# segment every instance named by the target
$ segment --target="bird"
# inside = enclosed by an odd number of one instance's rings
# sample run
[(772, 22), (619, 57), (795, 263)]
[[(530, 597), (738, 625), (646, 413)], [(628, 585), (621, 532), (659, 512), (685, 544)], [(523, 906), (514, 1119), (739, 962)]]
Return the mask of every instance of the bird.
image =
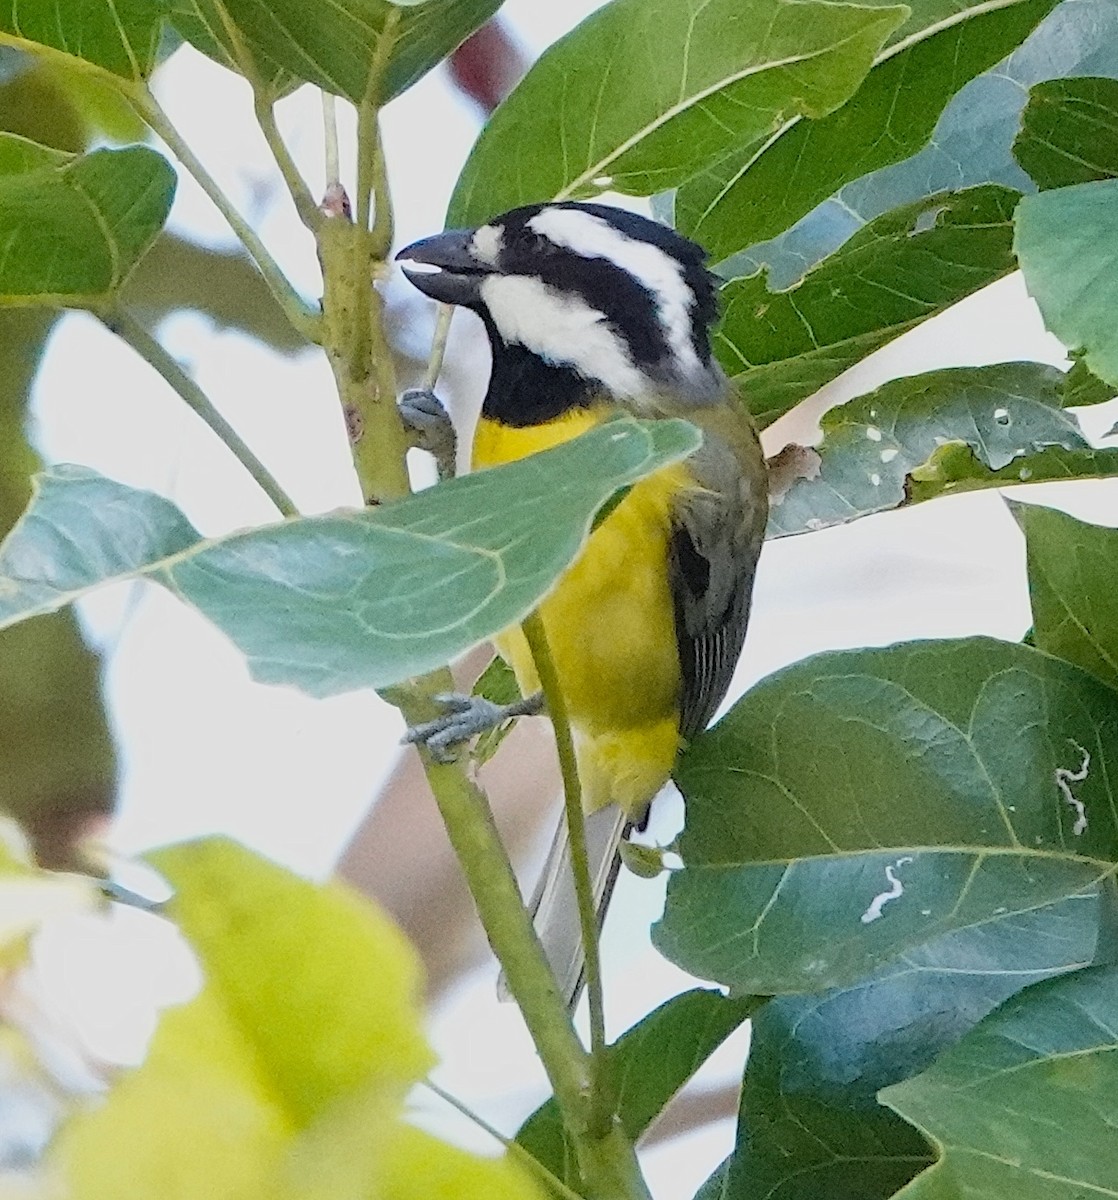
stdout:
[[(712, 354), (712, 330), (718, 315), (717, 280), (707, 269), (704, 249), (661, 222), (608, 204), (557, 200), (519, 207), (473, 228), (451, 230), (410, 244), (395, 256), (409, 282), (434, 300), (468, 309), (481, 318), (492, 352), (492, 367), (472, 445), (471, 470), (487, 469), (560, 444), (622, 412), (644, 419), (685, 418), (702, 430), (703, 443), (689, 459), (656, 471), (633, 486), (591, 533), (579, 555), (538, 607), (571, 726), (583, 795), (591, 875), (600, 924), (617, 876), (621, 840), (634, 826), (643, 827), (651, 801), (670, 779), (680, 749), (708, 725), (728, 688), (745, 640), (755, 575), (768, 515), (767, 465), (748, 408)], [(572, 1005), (583, 983), (584, 962), (565, 824), (561, 822), (529, 908), (560, 989)], [(497, 651), (512, 667), (524, 699), (510, 709), (477, 698), (446, 697), (447, 712), (406, 734), (439, 755), (510, 715), (541, 710), (539, 677), (519, 625), (495, 637)]]

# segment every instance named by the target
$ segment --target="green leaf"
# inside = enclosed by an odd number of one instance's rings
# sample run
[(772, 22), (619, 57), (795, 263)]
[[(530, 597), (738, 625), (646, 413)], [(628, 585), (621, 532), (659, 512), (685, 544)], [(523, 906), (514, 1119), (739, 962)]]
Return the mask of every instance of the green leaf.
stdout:
[(763, 275), (734, 280), (724, 286), (725, 314), (715, 339), (715, 350), (762, 428), (880, 346), (1015, 268), (1011, 247), (1011, 217), (1018, 193), (994, 186), (953, 193), (941, 193), (879, 217), (788, 291), (770, 291)]
[(715, 262), (778, 235), (852, 180), (916, 153), (929, 140), (943, 107), (968, 81), (995, 64), (1024, 39), (1052, 8), (1056, 0), (1031, 0), (994, 11), (972, 0), (972, 5), (946, 12), (926, 13), (914, 6), (927, 23), (907, 36), (899, 53), (887, 50), (855, 95), (836, 111), (820, 119), (794, 121), (778, 139), (769, 138), (749, 153), (739, 148), (685, 182), (675, 197), (675, 219), (679, 230), (704, 245)]
[(1016, 52), (962, 89), (947, 106), (927, 147), (912, 157), (854, 180), (800, 221), (793, 229), (736, 257), (726, 274), (748, 274), (768, 263), (779, 286), (787, 286), (863, 226), (887, 211), (944, 189), (996, 183), (1031, 192), (1033, 184), (1014, 159), (1011, 150), (1029, 88), (1043, 80), (1070, 75), (1118, 76), (1118, 7), (1110, 0), (1063, 0)]
[(1095, 967), (1033, 986), (1007, 1002), (922, 1075), (884, 1090), (881, 1100), (924, 1130), (938, 1145), (941, 1160), (898, 1194), (906, 1200), (954, 1200), (959, 1197), (1029, 1200), (1073, 1200), (1114, 1195), (1118, 1171), (1118, 1032), (1118, 967)]
[(34, 53), (44, 47), (97, 66), (117, 76), (136, 81), (147, 79), (155, 65), (162, 22), (169, 9), (170, 0), (42, 0), (10, 0), (0, 10), (0, 40)]
[(694, 974), (752, 994), (814, 991), (847, 983), (933, 938), (1033, 910), (1089, 889), (1114, 872), (1118, 841), (1118, 695), (1080, 669), (1026, 646), (974, 638), (820, 655), (765, 678), (683, 754), (675, 776), (686, 801), (687, 821), (678, 846), (685, 866), (670, 878), (664, 916), (653, 939), (667, 956)]
[(202, 611), (241, 648), (256, 679), (290, 684), (316, 695), (387, 685), (446, 663), (461, 651), (524, 618), (578, 553), (597, 510), (615, 490), (688, 455), (699, 445), (700, 433), (683, 421), (639, 422), (628, 418), (608, 422), (553, 450), (440, 485), (408, 499), (372, 510), (296, 520), (204, 542), (175, 507), (159, 497), (122, 486), (81, 467), (55, 467), (39, 477), (38, 492), (27, 514), (0, 549), (0, 627), (61, 607), (107, 581), (140, 576), (153, 578)]
[(1041, 190), (1061, 187), (1118, 176), (1118, 79), (1088, 77), (1046, 81), (1032, 88), (1022, 118), (1021, 129), (1013, 145), (1013, 156)]
[[(667, 1001), (626, 1032), (610, 1047), (611, 1065), (618, 1098), (618, 1117), (627, 1137), (635, 1144), (690, 1078), (731, 1033), (766, 1003), (764, 997), (750, 996), (729, 998), (716, 991), (693, 989)], [(517, 1133), (516, 1141), (545, 1167), (577, 1192), (584, 1186), (577, 1168), (575, 1153), (554, 1100), (549, 1100), (528, 1118)]]
[(958, 931), (913, 949), (867, 979), (813, 996), (776, 998), (754, 1020), (742, 1095), (736, 1152), (728, 1165), (722, 1200), (778, 1195), (783, 1200), (817, 1200), (819, 1196), (885, 1200), (932, 1160), (932, 1151), (916, 1130), (874, 1100), (878, 1090), (924, 1070), (993, 1008), (1030, 983), (1094, 962), (1103, 918), (1109, 915), (1114, 896), (1091, 892), (1032, 911)]
[(1114, 320), (1118, 296), (1118, 180), (1110, 179), (1066, 187), (1024, 198), (1017, 209), (1015, 247), (1028, 289), (1039, 305), (1047, 327), (1072, 350), (1083, 350), (1083, 361), (1092, 372), (1112, 385), (1118, 385), (1118, 327)]
[(95, 151), (79, 157), (66, 156), (9, 134), (0, 134), (0, 236), (6, 251), (0, 258), (0, 304), (39, 304), (94, 307), (109, 301), (166, 222), (175, 188), (175, 171), (158, 153), (144, 147)]
[(1084, 407), (1107, 402), (1115, 397), (1117, 388), (1104, 382), (1090, 372), (1082, 361), (1076, 360), (1072, 365), (1068, 373), (1064, 391), (1066, 407)]
[(867, 514), (896, 508), (908, 502), (909, 476), (948, 442), (968, 445), (982, 464), (995, 470), (1048, 446), (1090, 451), (1075, 418), (1062, 410), (1064, 374), (1053, 367), (1032, 363), (1014, 363), (985, 367), (948, 369), (892, 380), (874, 392), (827, 411), (820, 420), (824, 439), (816, 447), (822, 461), (817, 477), (797, 480), (771, 507), (768, 535), (774, 538), (852, 521)]
[(433, 1060), (422, 1034), (420, 1014), (421, 976), (418, 956), (399, 929), (380, 910), (341, 884), (317, 885), (300, 878), (226, 839), (209, 839), (156, 851), (149, 859), (176, 889), (168, 910), (200, 958), (209, 990), (216, 996), (294, 1127), (303, 1128), (336, 1100), (374, 1083), (400, 1096), (427, 1071)]
[(938, 448), (923, 464), (913, 469), (907, 484), (907, 503), (919, 503), (936, 497), (986, 488), (1077, 479), (1106, 478), (1118, 474), (1118, 449), (1102, 450), (1067, 450), (1055, 447), (1027, 455), (996, 471), (990, 469), (980, 462), (970, 447), (960, 442), (952, 442)]
[(500, 212), (528, 202), (589, 197), (610, 189), (643, 196), (675, 185), (731, 147), (768, 134), (795, 115), (822, 116), (853, 94), (885, 40), (909, 14), (907, 8), (768, 0), (612, 0), (548, 50), (487, 124), (460, 177), (447, 213), (449, 225), (477, 224)]
[[(400, 94), (441, 61), (497, 10), (501, 0), (435, 0), (402, 8), (386, 0), (220, 0), (248, 52), (258, 75), (274, 78), (277, 68), (359, 104), (365, 99), (380, 105)], [(196, 48), (232, 69), (251, 74), (239, 48), (230, 38), (215, 0), (176, 0), (175, 26)], [(375, 76), (379, 59), (385, 56), (385, 73), (379, 87)]]
[(1111, 686), (1118, 686), (1118, 530), (1085, 523), (1059, 511), (1038, 506), (1013, 504), (1011, 508), (1026, 537), (1030, 595), (1034, 622), (1034, 642), (1038, 648), (1083, 667)]

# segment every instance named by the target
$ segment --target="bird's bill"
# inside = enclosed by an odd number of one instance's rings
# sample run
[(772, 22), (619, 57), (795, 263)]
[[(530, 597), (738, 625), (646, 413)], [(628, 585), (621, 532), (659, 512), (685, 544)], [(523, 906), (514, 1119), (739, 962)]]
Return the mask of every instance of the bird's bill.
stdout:
[(396, 258), (409, 281), (428, 296), (443, 303), (469, 305), (477, 301), (480, 285), (485, 276), (492, 273), (492, 268), (479, 261), (471, 251), (470, 246), (475, 230), (450, 230), (416, 242), (398, 252)]

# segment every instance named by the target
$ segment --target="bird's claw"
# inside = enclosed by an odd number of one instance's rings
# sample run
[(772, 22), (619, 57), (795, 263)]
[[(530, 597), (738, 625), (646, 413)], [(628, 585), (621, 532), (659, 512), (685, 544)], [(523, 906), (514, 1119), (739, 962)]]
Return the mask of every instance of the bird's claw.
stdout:
[(453, 424), (441, 401), (433, 391), (423, 388), (405, 390), (398, 400), (398, 409), (402, 420), (410, 435), (413, 444), (432, 454), (436, 461), (440, 480), (454, 477), (457, 446), (457, 439)]
[(433, 698), (446, 711), (438, 717), (408, 728), (402, 740), (405, 744), (423, 744), (436, 762), (447, 763), (455, 761), (457, 747), (478, 735), (488, 731), (515, 717), (538, 713), (542, 706), (542, 698), (538, 694), (509, 704), (498, 704), (481, 696), (456, 693), (440, 693)]

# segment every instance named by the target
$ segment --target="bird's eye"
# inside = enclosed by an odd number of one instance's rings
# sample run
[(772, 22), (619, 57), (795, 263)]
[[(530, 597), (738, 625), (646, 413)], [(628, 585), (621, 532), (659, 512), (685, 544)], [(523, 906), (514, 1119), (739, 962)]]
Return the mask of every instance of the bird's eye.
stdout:
[(513, 247), (518, 254), (525, 255), (538, 255), (545, 252), (552, 245), (547, 238), (532, 229), (527, 225), (522, 225), (515, 232), (511, 240)]

